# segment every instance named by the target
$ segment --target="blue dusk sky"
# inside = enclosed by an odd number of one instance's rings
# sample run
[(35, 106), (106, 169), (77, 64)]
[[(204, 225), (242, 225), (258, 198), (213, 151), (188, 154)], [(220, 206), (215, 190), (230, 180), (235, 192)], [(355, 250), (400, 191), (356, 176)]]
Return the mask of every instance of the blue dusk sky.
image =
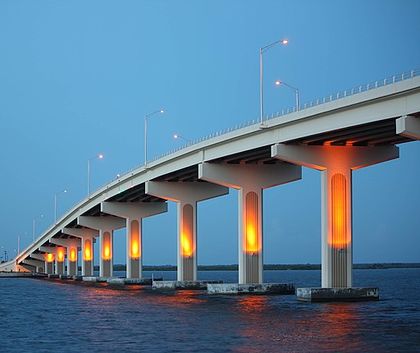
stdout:
[[(266, 112), (270, 114), (292, 106), (294, 102), (293, 91), (273, 86), (274, 80), (280, 79), (300, 89), (303, 103), (379, 79), (420, 68), (420, 0), (327, 1), (211, 0), (85, 1), (0, 0), (0, 160), (1, 166), (0, 245), (12, 255), (17, 247), (17, 237), (21, 236), (21, 247), (29, 245), (32, 238), (32, 221), (35, 217), (37, 237), (54, 221), (54, 193), (67, 188), (70, 192), (58, 195), (58, 210), (60, 216), (86, 196), (87, 160), (99, 152), (105, 153), (104, 161), (92, 161), (92, 189), (97, 188), (143, 162), (143, 115), (162, 107), (168, 112), (150, 121), (149, 150), (151, 158), (179, 146), (181, 142), (171, 137), (176, 132), (191, 140), (257, 118), (259, 113), (258, 94), (258, 48), (281, 38), (289, 38), (288, 47), (277, 46), (265, 54)], [(401, 145), (399, 159), (357, 171), (353, 173), (354, 245), (354, 262), (420, 262), (420, 142)], [(264, 191), (264, 263), (320, 263), (320, 173), (304, 168), (302, 180)], [(230, 195), (201, 203), (198, 212), (198, 258), (200, 264), (220, 264), (237, 263), (237, 191), (231, 190)], [(176, 206), (170, 202), (169, 213), (144, 220), (144, 264), (176, 264)], [(117, 231), (114, 240), (116, 263), (125, 263), (125, 231)]]

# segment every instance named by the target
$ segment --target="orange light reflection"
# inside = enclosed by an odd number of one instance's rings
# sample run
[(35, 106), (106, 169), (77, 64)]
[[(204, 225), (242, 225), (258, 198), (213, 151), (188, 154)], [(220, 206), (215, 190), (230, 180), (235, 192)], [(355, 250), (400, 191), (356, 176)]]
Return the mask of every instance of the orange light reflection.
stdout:
[(91, 240), (85, 240), (84, 243), (84, 260), (87, 261), (91, 261), (92, 259), (92, 245)]
[(59, 262), (63, 262), (64, 260), (64, 249), (62, 248), (58, 248), (57, 251), (57, 261)]
[(72, 247), (73, 248), (70, 248), (69, 260), (72, 262), (78, 261), (77, 260), (77, 254), (76, 249)]
[(183, 256), (190, 257), (193, 255), (193, 248), (191, 242), (190, 235), (183, 232), (181, 235), (181, 242), (182, 252)]
[(347, 247), (349, 240), (347, 236), (347, 183), (346, 178), (342, 173), (337, 173), (332, 176), (331, 181), (331, 211), (332, 233), (329, 240), (330, 244), (335, 248), (343, 248)]
[(45, 257), (46, 261), (50, 263), (54, 261), (54, 255), (51, 253), (47, 253)]

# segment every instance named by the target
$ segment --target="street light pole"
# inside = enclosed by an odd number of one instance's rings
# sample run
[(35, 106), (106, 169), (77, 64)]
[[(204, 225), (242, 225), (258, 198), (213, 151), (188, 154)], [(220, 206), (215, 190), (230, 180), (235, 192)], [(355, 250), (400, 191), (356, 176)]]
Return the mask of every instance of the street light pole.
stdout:
[(54, 223), (57, 223), (57, 202), (58, 194), (65, 193), (67, 193), (67, 189), (65, 189), (60, 192), (56, 192), (54, 195)]
[(87, 160), (87, 192), (88, 198), (90, 195), (90, 185), (91, 161), (95, 159), (103, 159), (104, 157), (105, 156), (101, 153), (92, 157)]
[(190, 142), (192, 141), (179, 134), (175, 133), (174, 135), (173, 133), (173, 138), (176, 139), (180, 139), (184, 141), (188, 144), (192, 143)]
[(146, 168), (147, 164), (147, 126), (148, 128), (147, 123), (149, 118), (159, 113), (163, 114), (165, 110), (161, 109), (145, 115), (144, 120), (144, 165)]
[[(33, 241), (35, 241), (36, 225), (37, 218), (33, 218), (32, 227), (32, 235)], [(44, 216), (42, 213), (39, 217), (39, 218), (43, 218)]]
[(260, 93), (260, 125), (263, 125), (264, 109), (263, 85), (263, 55), (265, 51), (266, 51), (277, 44), (281, 44), (285, 45), (289, 44), (287, 39), (282, 39), (277, 41), (276, 41), (266, 46), (259, 49), (259, 56), (260, 76), (260, 85), (259, 89)]
[(278, 81), (275, 81), (275, 85), (278, 86), (283, 85), (295, 91), (295, 97), (296, 111), (299, 111), (300, 109), (300, 98), (299, 89), (286, 83), (286, 82), (280, 80), (276, 80)]

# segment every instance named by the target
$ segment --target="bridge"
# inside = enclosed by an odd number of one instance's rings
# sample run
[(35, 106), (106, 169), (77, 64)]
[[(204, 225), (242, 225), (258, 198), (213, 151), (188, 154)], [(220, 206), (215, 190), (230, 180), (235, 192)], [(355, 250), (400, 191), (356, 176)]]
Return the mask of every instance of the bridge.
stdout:
[(322, 240), (322, 288), (352, 288), (352, 249), (352, 171), (399, 157), (399, 144), (420, 140), (420, 78), (413, 72), (368, 85), (323, 99), (266, 119), (263, 124), (255, 122), (202, 139), (152, 161), (112, 181), (76, 205), (11, 261), (0, 265), (0, 271), (27, 271), (57, 274), (78, 275), (78, 262), (81, 262), (82, 276), (93, 276), (95, 242), (99, 239), (99, 259), (100, 277), (113, 277), (113, 231), (126, 228), (127, 264), (126, 278), (142, 279), (142, 219), (167, 211), (167, 201), (177, 202), (178, 236), (177, 263), (177, 281), (197, 281), (197, 203), (228, 194), (230, 187), (239, 190), (238, 197), (239, 212), (238, 216), (239, 284), (263, 284), (263, 190), (301, 179), (301, 166), (319, 170), (322, 174)]

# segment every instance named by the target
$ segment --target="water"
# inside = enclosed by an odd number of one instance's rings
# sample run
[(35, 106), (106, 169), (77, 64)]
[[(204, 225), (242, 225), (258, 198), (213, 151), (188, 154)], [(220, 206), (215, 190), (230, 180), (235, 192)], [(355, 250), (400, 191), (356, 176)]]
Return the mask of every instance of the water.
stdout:
[[(380, 286), (380, 302), (350, 303), (299, 303), (294, 296), (272, 296), (210, 297), (202, 292), (189, 291), (173, 293), (160, 293), (145, 289), (116, 290), (105, 286), (93, 287), (29, 279), (0, 279), (0, 352), (168, 352), (343, 352), (420, 352), (420, 269), (393, 269), (389, 270), (355, 270), (355, 286)], [(294, 282), (298, 286), (317, 286), (320, 282), (320, 271), (266, 271), (265, 280), (273, 282)], [(199, 272), (199, 278), (236, 281), (236, 272)], [(175, 278), (175, 272), (154, 272), (155, 277), (163, 274), (165, 279)]]

